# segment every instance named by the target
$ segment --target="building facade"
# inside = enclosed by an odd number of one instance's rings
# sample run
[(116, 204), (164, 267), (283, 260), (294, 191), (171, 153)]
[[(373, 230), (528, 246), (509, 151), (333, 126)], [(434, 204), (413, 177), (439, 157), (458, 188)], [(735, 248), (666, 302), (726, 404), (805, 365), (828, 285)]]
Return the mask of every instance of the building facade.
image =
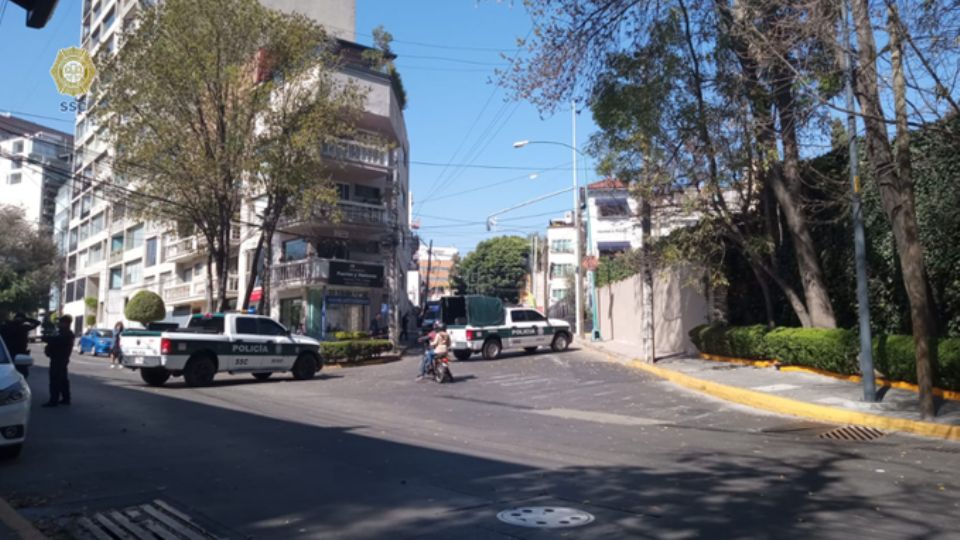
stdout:
[(420, 284), (424, 300), (436, 300), (443, 296), (454, 294), (451, 278), (451, 273), (455, 265), (455, 260), (459, 253), (458, 249), (454, 247), (444, 247), (420, 245), (417, 256)]
[[(408, 144), (403, 113), (387, 74), (373, 69), (361, 59), (365, 47), (341, 38), (338, 43), (344, 60), (337, 77), (359, 84), (368, 91), (365, 106), (357, 127), (360, 134), (356, 139), (327, 144), (322, 149), (331, 164), (329, 171), (318, 171), (318, 178), (332, 176), (340, 194), (338, 224), (326, 219), (297, 219), (283, 222), (274, 238), (269, 284), (270, 314), (294, 329), (322, 339), (335, 330), (368, 330), (372, 322), (395, 333), (399, 310), (406, 302), (406, 272), (412, 266), (414, 247), (408, 224)], [(119, 199), (102, 188), (118, 178), (110, 166), (113, 150), (107, 143), (104, 128), (96, 126), (81, 97), (77, 119), (74, 169), (77, 179), (71, 197), (66, 246), (66, 285), (64, 289), (64, 311), (75, 316), (79, 331), (84, 315), (93, 315), (97, 326), (111, 326), (122, 319), (126, 302), (139, 290), (152, 290), (162, 296), (168, 308), (168, 320), (184, 323), (189, 315), (206, 309), (206, 248), (204, 238), (162, 223), (146, 223), (132, 218)], [(128, 0), (85, 0), (82, 15), (82, 46), (93, 54), (116, 51), (120, 32), (132, 27), (139, 2)], [(232, 227), (227, 296), (231, 307), (238, 306), (250, 269), (266, 267), (252, 256), (261, 230), (256, 226), (258, 200), (249, 200), (240, 215), (242, 224)], [(265, 6), (296, 11), (328, 24), (333, 35), (352, 39), (355, 14), (354, 2), (299, 3), (263, 0)], [(254, 289), (254, 300), (264, 292)]]

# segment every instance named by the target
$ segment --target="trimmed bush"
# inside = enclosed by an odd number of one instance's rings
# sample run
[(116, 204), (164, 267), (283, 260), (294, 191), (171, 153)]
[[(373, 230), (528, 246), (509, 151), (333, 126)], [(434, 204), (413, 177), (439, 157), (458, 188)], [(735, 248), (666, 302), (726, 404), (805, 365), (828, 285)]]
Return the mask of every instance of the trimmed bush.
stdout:
[[(875, 368), (889, 378), (913, 383), (917, 382), (914, 344), (912, 336), (906, 335), (877, 336), (873, 341), (874, 362)], [(939, 339), (936, 344), (937, 358), (934, 382), (935, 386), (946, 389), (960, 390), (960, 338)]]
[(376, 357), (384, 353), (392, 350), (393, 346), (392, 342), (388, 340), (371, 340), (359, 340), (324, 342), (321, 343), (321, 353), (325, 361), (330, 362), (352, 362)]
[(729, 327), (717, 324), (701, 325), (694, 328), (688, 333), (693, 343), (701, 352), (737, 358), (754, 359), (766, 359), (770, 358), (764, 337), (769, 331), (765, 325), (758, 325), (743, 327)]
[(164, 319), (166, 315), (166, 309), (162, 298), (157, 294), (151, 291), (143, 290), (136, 293), (129, 301), (124, 309), (124, 315), (126, 319), (138, 322), (145, 326), (146, 324)]
[(367, 332), (363, 331), (339, 331), (334, 333), (334, 338), (338, 341), (361, 340), (369, 339), (371, 335)]
[(84, 323), (86, 327), (93, 327), (96, 323), (96, 316), (92, 314), (89, 314), (85, 316)]
[(840, 329), (800, 328), (778, 328), (766, 334), (766, 343), (771, 356), (783, 364), (808, 366), (843, 374), (858, 374), (859, 370), (857, 355), (859, 350), (857, 334), (848, 330)]

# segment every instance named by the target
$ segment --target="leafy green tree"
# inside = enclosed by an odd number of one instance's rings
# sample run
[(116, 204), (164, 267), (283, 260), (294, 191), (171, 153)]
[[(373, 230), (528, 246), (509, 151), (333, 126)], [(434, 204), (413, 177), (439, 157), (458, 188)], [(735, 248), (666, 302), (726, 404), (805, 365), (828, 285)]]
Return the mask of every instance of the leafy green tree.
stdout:
[(126, 319), (138, 322), (145, 326), (149, 323), (163, 319), (166, 315), (166, 308), (162, 299), (159, 295), (151, 291), (143, 290), (136, 293), (129, 301), (124, 309), (124, 315)]
[(35, 225), (26, 220), (23, 210), (17, 207), (6, 205), (0, 205), (0, 230), (4, 231), (0, 238), (0, 320), (5, 320), (8, 313), (20, 311), (31, 313), (36, 311), (42, 305), (54, 284), (58, 281), (62, 263), (57, 254), (57, 248), (49, 232), (37, 230)]
[(457, 265), (458, 269), (453, 279), (453, 285), (458, 294), (478, 294), (498, 297), (509, 303), (518, 303), (520, 293), (524, 290), (526, 276), (529, 270), (529, 244), (526, 239), (516, 236), (502, 236), (480, 242), (473, 251), (466, 255)]

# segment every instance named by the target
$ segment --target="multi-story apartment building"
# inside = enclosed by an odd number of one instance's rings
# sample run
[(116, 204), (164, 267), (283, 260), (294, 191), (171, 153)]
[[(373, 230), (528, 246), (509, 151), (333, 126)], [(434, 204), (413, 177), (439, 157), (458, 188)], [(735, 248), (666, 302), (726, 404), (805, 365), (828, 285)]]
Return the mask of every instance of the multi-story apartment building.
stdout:
[(5, 113), (0, 114), (0, 203), (20, 207), (24, 212), (26, 219), (41, 229), (53, 229), (56, 210), (55, 203), (58, 191), (66, 183), (69, 176), (72, 153), (73, 136)]
[[(355, 7), (352, 1), (293, 2), (282, 0), (260, 0), (266, 7), (299, 12), (315, 19), (337, 37), (343, 60), (338, 76), (360, 84), (368, 90), (364, 110), (357, 127), (362, 136), (325, 145), (323, 150), (332, 165), (329, 171), (318, 171), (318, 178), (332, 175), (340, 195), (340, 222), (310, 218), (285, 220), (274, 239), (270, 278), (270, 313), (292, 328), (323, 339), (333, 330), (366, 330), (375, 318), (380, 328), (387, 327), (395, 334), (400, 312), (407, 306), (405, 277), (413, 259), (413, 239), (408, 226), (408, 144), (402, 108), (388, 74), (373, 69), (361, 58), (365, 47), (354, 43)], [(105, 145), (103, 128), (94, 125), (88, 110), (77, 116), (75, 167), (80, 183), (72, 198), (69, 225), (65, 311), (75, 315), (94, 314), (99, 325), (111, 325), (122, 318), (125, 303), (137, 290), (150, 289), (164, 297), (170, 319), (182, 322), (188, 315), (206, 309), (206, 250), (203, 238), (173, 230), (170, 224), (146, 223), (130, 218), (121, 201), (105, 199), (99, 185), (114, 175), (109, 166), (112, 149)], [(137, 0), (84, 0), (82, 45), (93, 54), (118, 48), (118, 31), (133, 24)], [(260, 231), (256, 225), (258, 200), (249, 200), (240, 216), (243, 224), (233, 226), (233, 253), (227, 287), (229, 302), (235, 307), (249, 271), (254, 266), (253, 253)]]
[(455, 260), (459, 253), (458, 249), (454, 247), (432, 247), (420, 245), (417, 255), (420, 285), (424, 295), (424, 300), (436, 300), (443, 296), (454, 294), (451, 280), (451, 273), (455, 264)]
[(577, 239), (577, 232), (573, 224), (572, 216), (569, 214), (563, 218), (550, 220), (546, 234), (547, 244), (547, 255), (544, 267), (546, 273), (548, 297), (543, 303), (548, 306), (554, 306), (563, 302), (573, 291), (574, 276), (578, 263), (575, 253), (575, 243)]

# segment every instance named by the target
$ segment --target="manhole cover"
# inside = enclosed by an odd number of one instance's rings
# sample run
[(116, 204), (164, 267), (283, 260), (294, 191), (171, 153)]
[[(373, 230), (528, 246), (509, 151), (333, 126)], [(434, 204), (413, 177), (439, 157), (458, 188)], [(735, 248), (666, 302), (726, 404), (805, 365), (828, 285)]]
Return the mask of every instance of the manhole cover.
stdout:
[(874, 428), (849, 425), (830, 430), (819, 434), (819, 438), (826, 439), (849, 441), (871, 441), (884, 436), (884, 432)]
[(586, 512), (572, 508), (556, 507), (520, 507), (506, 510), (497, 514), (497, 518), (505, 523), (518, 526), (536, 528), (564, 528), (580, 526), (588, 524), (594, 520), (594, 516)]

